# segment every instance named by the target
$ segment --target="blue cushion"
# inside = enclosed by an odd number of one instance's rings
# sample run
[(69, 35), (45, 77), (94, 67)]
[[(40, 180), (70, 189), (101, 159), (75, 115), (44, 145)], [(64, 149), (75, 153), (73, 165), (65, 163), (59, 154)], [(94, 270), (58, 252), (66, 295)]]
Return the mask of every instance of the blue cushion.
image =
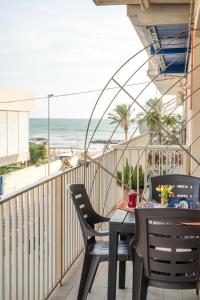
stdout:
[(193, 209), (197, 208), (197, 204), (194, 202), (192, 198), (188, 198), (182, 197), (180, 198), (175, 198), (171, 201), (168, 203), (168, 207), (179, 207), (180, 204), (180, 207)]

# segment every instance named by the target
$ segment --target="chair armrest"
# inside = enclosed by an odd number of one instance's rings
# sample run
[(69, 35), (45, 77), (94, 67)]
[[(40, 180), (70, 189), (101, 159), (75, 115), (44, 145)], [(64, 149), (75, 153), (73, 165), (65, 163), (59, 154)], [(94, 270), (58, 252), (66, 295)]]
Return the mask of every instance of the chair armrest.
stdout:
[(108, 217), (103, 217), (102, 215), (102, 222), (107, 222), (111, 219)]
[(89, 226), (88, 226), (87, 230), (87, 234), (93, 236), (108, 236), (109, 235), (109, 231), (100, 231), (96, 230)]
[(110, 218), (99, 215), (97, 215), (97, 219), (95, 223), (96, 224), (100, 223), (109, 222)]

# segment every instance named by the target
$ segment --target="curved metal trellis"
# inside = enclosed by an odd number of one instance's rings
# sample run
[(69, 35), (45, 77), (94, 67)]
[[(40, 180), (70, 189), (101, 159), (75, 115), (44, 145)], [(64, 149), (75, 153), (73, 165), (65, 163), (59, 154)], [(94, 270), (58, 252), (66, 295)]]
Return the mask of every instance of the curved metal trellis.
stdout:
[[(152, 45), (152, 44), (147, 46), (141, 50), (124, 63), (115, 73), (108, 82), (102, 91), (97, 100), (92, 111), (90, 119), (88, 123), (86, 135), (85, 140), (85, 157), (96, 163), (97, 167), (92, 184), (90, 190), (90, 194), (94, 184), (95, 178), (99, 168), (101, 168), (107, 172), (111, 177), (106, 194), (104, 202), (104, 208), (106, 202), (110, 186), (113, 178), (116, 178), (115, 174), (120, 161), (123, 157), (124, 153), (133, 137), (140, 124), (144, 121), (149, 113), (155, 106), (150, 108), (151, 109), (147, 111), (137, 100), (150, 84), (154, 82), (161, 72), (156, 75), (142, 90), (135, 98), (126, 90), (125, 86), (132, 78), (144, 65), (148, 61), (156, 54), (152, 56), (135, 71), (122, 86), (114, 77), (124, 66), (140, 53)], [(87, 154), (90, 144), (99, 125), (108, 110), (110, 106), (119, 94), (122, 90), (132, 101), (131, 105), (128, 108), (129, 111), (134, 103), (135, 103), (145, 112), (146, 116), (142, 119), (126, 144), (118, 161), (115, 167), (113, 172), (111, 172), (101, 165), (102, 160), (105, 152), (106, 152), (107, 148), (110, 143), (113, 136), (120, 123), (125, 116), (125, 114), (122, 118), (113, 131), (110, 138), (107, 142), (101, 157), (100, 161), (97, 162), (93, 159)], [(96, 127), (89, 142), (88, 147), (87, 145), (88, 133), (93, 115), (96, 108), (101, 98), (101, 97), (111, 81), (115, 83), (119, 88), (119, 90), (112, 100), (110, 102), (103, 114)], [(195, 71), (200, 65), (198, 65), (193, 68), (186, 74), (182, 76), (172, 85), (165, 92), (158, 100), (158, 102), (174, 87), (184, 78), (187, 78), (189, 74)], [(200, 161), (188, 151), (188, 149), (183, 146), (178, 140), (177, 143), (184, 152), (184, 154), (189, 154), (190, 158), (194, 160), (198, 168), (200, 165)], [(174, 138), (171, 133), (167, 130), (162, 122), (159, 123), (160, 128), (165, 132), (168, 137)], [(200, 86), (188, 96), (184, 99), (184, 102), (190, 97), (197, 92), (200, 88)], [(189, 119), (185, 125), (178, 130), (181, 131), (199, 112), (198, 112)], [(166, 68), (166, 69), (174, 63), (176, 60), (175, 58)], [(192, 50), (200, 45), (200, 43), (193, 46)], [(142, 153), (138, 159), (136, 166), (139, 163)], [(145, 147), (144, 152), (147, 148), (150, 142), (150, 140)], [(169, 143), (164, 150), (165, 152), (171, 143)], [(188, 48), (185, 54), (188, 54), (190, 50)], [(175, 110), (173, 110), (168, 116), (172, 115)], [(200, 30), (199, 29), (195, 29), (193, 30), (187, 30), (190, 31)], [(156, 134), (154, 131), (154, 135)]]
[[(151, 83), (153, 83), (160, 74), (161, 72), (158, 73), (142, 90), (137, 96), (135, 99), (124, 89), (124, 87), (126, 84), (133, 76), (135, 74), (141, 69), (139, 67), (133, 74), (125, 83), (124, 85), (120, 85), (114, 78), (115, 74), (112, 78), (113, 81), (119, 86), (120, 90), (117, 94), (118, 95), (121, 90), (122, 92), (122, 90), (133, 100), (131, 104), (128, 108), (128, 110), (129, 112), (131, 108), (135, 101), (143, 110), (143, 107), (137, 102), (136, 101), (148, 87)], [(117, 129), (120, 125), (121, 122), (125, 116), (126, 115), (124, 115), (116, 126), (111, 135), (109, 140), (107, 142), (104, 149), (102, 154), (102, 158), (106, 151), (108, 146), (110, 143), (113, 136)], [(185, 77), (187, 76), (185, 74), (184, 76), (180, 78), (180, 80), (170, 87), (159, 100), (173, 88), (179, 82)], [(91, 186), (90, 193), (91, 195), (93, 185), (94, 185), (96, 175), (98, 171), (98, 166), (94, 177), (93, 182)], [(173, 62), (168, 65), (165, 70), (166, 70), (177, 60), (175, 59), (174, 58)], [(154, 55), (152, 55), (145, 63), (151, 59)], [(88, 149), (89, 148), (85, 149), (85, 153), (87, 153)], [(200, 45), (198, 44), (194, 46), (194, 48)], [(169, 44), (174, 40), (170, 40)], [(115, 97), (110, 101), (112, 102), (115, 98)], [(97, 129), (97, 127), (96, 127), (94, 131), (98, 130)], [(103, 116), (102, 116), (100, 120), (102, 120)], [(87, 138), (87, 132), (86, 134), (86, 140)], [(173, 36), (176, 36), (177, 38), (177, 34)], [(89, 122), (90, 124), (91, 120), (91, 118)], [(99, 97), (98, 100), (96, 101), (99, 101)], [(181, 34), (183, 33), (182, 31)], [(187, 50), (186, 53), (188, 52)]]

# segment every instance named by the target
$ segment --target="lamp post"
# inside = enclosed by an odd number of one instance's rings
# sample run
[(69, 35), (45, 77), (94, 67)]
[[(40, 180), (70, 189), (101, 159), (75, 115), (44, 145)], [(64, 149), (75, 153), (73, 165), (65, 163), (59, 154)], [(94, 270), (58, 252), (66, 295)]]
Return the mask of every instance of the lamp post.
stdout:
[(50, 97), (51, 99), (54, 95), (53, 94), (49, 94), (48, 97), (48, 151), (47, 149), (48, 153), (48, 175), (50, 175)]

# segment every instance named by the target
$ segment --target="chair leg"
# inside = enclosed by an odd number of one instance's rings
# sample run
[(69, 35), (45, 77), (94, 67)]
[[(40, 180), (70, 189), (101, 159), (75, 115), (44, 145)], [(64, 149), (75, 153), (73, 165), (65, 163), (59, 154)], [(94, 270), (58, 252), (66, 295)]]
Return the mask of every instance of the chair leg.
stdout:
[(133, 271), (133, 281), (132, 296), (132, 300), (146, 300), (147, 293), (148, 287), (148, 282), (146, 278), (144, 276), (143, 261), (137, 254), (135, 250), (134, 252)]
[(92, 262), (92, 258), (93, 258), (90, 254), (86, 253), (85, 254), (82, 270), (81, 277), (81, 278), (79, 286), (79, 288), (77, 300), (82, 300), (83, 298), (82, 299), (84, 292), (85, 288), (85, 284), (89, 273), (91, 264)]
[(125, 281), (126, 265), (126, 261), (119, 261), (119, 280), (118, 285), (119, 289), (125, 289)]
[(199, 296), (199, 282), (197, 282), (196, 289), (196, 295)]
[(96, 274), (99, 264), (99, 262), (96, 267), (96, 269), (94, 273), (93, 277), (89, 290), (90, 293), (93, 285), (93, 284)]
[(95, 256), (93, 256), (92, 260), (88, 274), (87, 278), (85, 278), (85, 286), (83, 294), (81, 300), (86, 300), (86, 299), (88, 295), (89, 289), (91, 288), (93, 280), (94, 280), (95, 273), (97, 270), (99, 263), (99, 257)]

